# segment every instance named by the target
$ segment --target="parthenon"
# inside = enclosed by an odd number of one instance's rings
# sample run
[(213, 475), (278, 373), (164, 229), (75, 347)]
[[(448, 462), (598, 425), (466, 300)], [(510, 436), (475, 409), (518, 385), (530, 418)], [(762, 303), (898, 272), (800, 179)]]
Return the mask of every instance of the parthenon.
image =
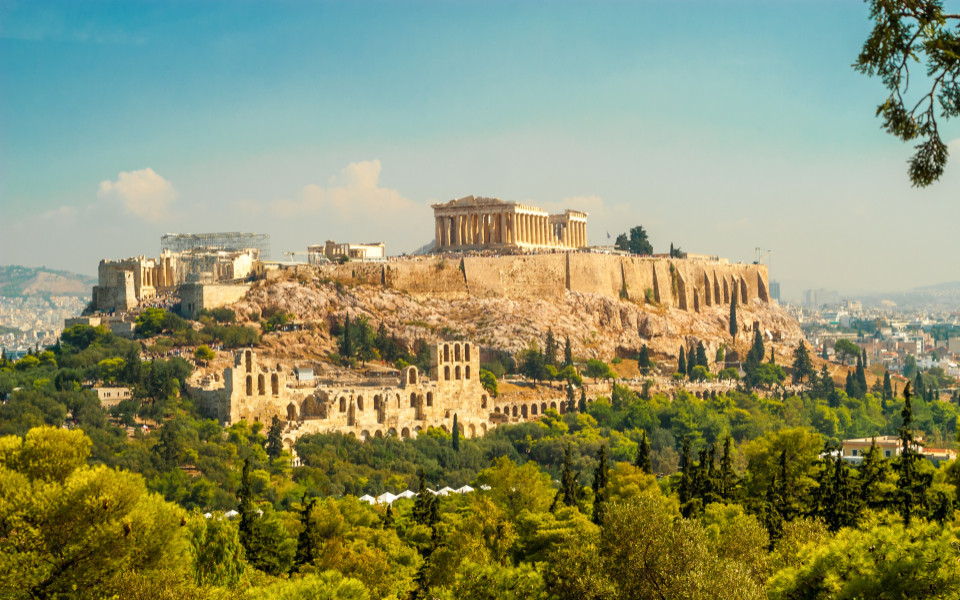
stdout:
[(468, 196), (445, 203), (434, 204), (436, 250), (499, 248), (539, 249), (576, 249), (587, 246), (586, 222), (588, 213), (568, 209), (562, 214), (549, 214), (538, 207), (492, 198)]

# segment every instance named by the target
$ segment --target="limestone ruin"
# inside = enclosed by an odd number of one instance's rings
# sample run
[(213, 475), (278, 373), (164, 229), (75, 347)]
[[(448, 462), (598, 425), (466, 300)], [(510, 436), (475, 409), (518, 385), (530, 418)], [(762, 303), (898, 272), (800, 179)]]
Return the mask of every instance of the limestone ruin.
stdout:
[(436, 251), (474, 249), (520, 249), (524, 250), (541, 249), (575, 249), (587, 246), (587, 213), (568, 209), (562, 214), (552, 215), (537, 207), (493, 198), (467, 196), (446, 203), (434, 204)]

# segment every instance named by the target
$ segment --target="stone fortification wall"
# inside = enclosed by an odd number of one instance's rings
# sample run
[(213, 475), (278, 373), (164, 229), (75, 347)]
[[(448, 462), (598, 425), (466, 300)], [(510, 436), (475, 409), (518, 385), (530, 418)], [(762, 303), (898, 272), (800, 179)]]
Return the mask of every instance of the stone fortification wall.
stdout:
[(735, 295), (740, 304), (756, 300), (768, 303), (768, 275), (765, 265), (737, 264), (709, 260), (653, 258), (572, 252), (560, 253), (482, 257), (434, 258), (376, 264), (351, 263), (321, 267), (322, 275), (344, 283), (382, 285), (415, 295), (454, 299), (467, 297), (554, 298), (562, 297), (566, 291), (597, 294), (611, 298), (621, 298), (695, 312), (709, 306), (729, 304)]
[(194, 318), (200, 310), (216, 308), (232, 304), (244, 297), (250, 288), (249, 284), (196, 284), (185, 284), (180, 287), (181, 309), (187, 317)]

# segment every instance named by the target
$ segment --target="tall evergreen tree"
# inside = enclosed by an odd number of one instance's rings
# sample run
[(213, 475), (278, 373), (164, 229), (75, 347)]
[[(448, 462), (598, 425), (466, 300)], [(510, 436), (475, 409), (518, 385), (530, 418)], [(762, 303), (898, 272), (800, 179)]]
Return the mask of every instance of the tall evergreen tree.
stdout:
[(601, 445), (598, 455), (598, 464), (595, 470), (593, 482), (594, 500), (592, 520), (596, 525), (602, 525), (604, 521), (605, 511), (605, 504), (607, 500), (608, 492), (607, 488), (608, 476), (608, 468), (606, 446)]
[(650, 357), (649, 350), (645, 343), (641, 348), (638, 354), (638, 367), (644, 375), (648, 374), (652, 364)]
[(709, 365), (706, 353), (705, 347), (702, 341), (698, 341), (696, 349), (696, 364), (705, 368), (709, 369)]
[(349, 312), (345, 317), (343, 326), (342, 335), (340, 342), (340, 357), (344, 360), (348, 360), (353, 357), (355, 351), (353, 347), (352, 332), (352, 327), (350, 321)]
[(686, 354), (684, 348), (681, 346), (679, 353), (678, 364), (678, 371), (681, 375), (686, 376), (687, 374), (687, 369)]
[(732, 438), (727, 436), (724, 443), (723, 454), (721, 458), (720, 469), (720, 493), (723, 499), (730, 500), (734, 498), (738, 482), (738, 478), (733, 467), (732, 446)]
[(885, 371), (883, 383), (883, 389), (882, 396), (884, 400), (888, 400), (893, 398), (893, 392), (891, 380), (889, 371)]
[(688, 376), (693, 373), (693, 369), (697, 364), (696, 353), (695, 348), (692, 346), (688, 349), (686, 365), (687, 365), (687, 372)]
[(564, 362), (563, 367), (572, 366), (573, 364), (572, 348), (569, 336), (567, 336), (565, 340), (564, 353)]
[(817, 396), (820, 398), (827, 398), (835, 391), (835, 386), (827, 366), (825, 363), (821, 369), (819, 376), (817, 379)]
[(277, 458), (283, 453), (282, 424), (278, 416), (274, 414), (269, 428), (267, 438), (265, 445), (265, 451), (270, 458)]
[(388, 504), (383, 518), (382, 523), (384, 529), (388, 529), (394, 527), (395, 521), (392, 510), (392, 504)]
[(809, 379), (813, 377), (815, 373), (812, 361), (807, 350), (805, 342), (801, 339), (793, 353), (793, 378), (795, 383), (803, 383), (804, 379)]
[(882, 455), (874, 437), (871, 443), (870, 449), (864, 454), (864, 458), (858, 470), (859, 479), (860, 497), (867, 508), (877, 510), (888, 504), (888, 500), (884, 494), (884, 487), (889, 475), (889, 463)]
[(737, 298), (735, 292), (731, 298), (729, 321), (729, 331), (732, 337), (735, 341), (738, 332), (737, 313)]
[(858, 357), (855, 374), (855, 379), (857, 391), (856, 397), (861, 398), (866, 394), (868, 388), (865, 373), (865, 351)]
[(931, 482), (932, 475), (921, 473), (919, 467), (919, 462), (922, 458), (917, 449), (912, 429), (913, 425), (913, 417), (910, 387), (908, 383), (904, 390), (904, 406), (901, 413), (902, 419), (902, 425), (898, 432), (899, 442), (901, 453), (897, 462), (896, 507), (907, 526), (915, 515), (925, 515), (928, 508), (927, 492)]
[(825, 361), (829, 359), (828, 348), (826, 342), (824, 342), (822, 348), (821, 354), (821, 358)]
[(581, 387), (581, 393), (579, 402), (578, 407), (578, 412), (583, 414), (587, 414), (587, 400), (585, 391), (585, 387)]
[(422, 467), (418, 469), (418, 478), (419, 480), (418, 493), (415, 499), (412, 515), (416, 524), (433, 526), (432, 518), (434, 513), (434, 505), (437, 501), (436, 496), (428, 490), (426, 483), (426, 478), (424, 469)]
[(310, 564), (317, 557), (320, 546), (316, 529), (311, 522), (311, 514), (315, 508), (317, 501), (315, 497), (308, 503), (304, 497), (303, 505), (300, 512), (300, 520), (302, 528), (298, 538), (298, 543), (295, 564), (299, 566)]
[(566, 506), (576, 506), (580, 495), (580, 490), (578, 480), (579, 473), (574, 473), (572, 466), (572, 453), (569, 443), (565, 449), (562, 467), (561, 482), (561, 487), (558, 491), (559, 500), (563, 502)]
[(847, 395), (852, 398), (856, 398), (859, 397), (859, 388), (857, 384), (855, 376), (850, 372), (848, 370), (846, 377), (845, 390)]
[(650, 452), (650, 447), (645, 430), (644, 429), (638, 448), (635, 463), (636, 467), (646, 474), (653, 474)]
[(460, 431), (458, 421), (458, 417), (455, 412), (453, 420), (452, 446), (453, 450), (458, 452), (460, 449)]
[(830, 474), (824, 496), (822, 516), (829, 530), (835, 532), (842, 528), (854, 526), (858, 519), (859, 508), (855, 491), (850, 479), (848, 470), (843, 463), (842, 456), (838, 453), (832, 464), (828, 463), (826, 471)]
[(549, 328), (546, 339), (544, 352), (545, 358), (545, 364), (557, 367), (557, 345), (552, 328)]
[(577, 406), (576, 397), (573, 385), (570, 381), (566, 384), (567, 412), (572, 413), (577, 413)]
[[(920, 395), (922, 399), (922, 397), (924, 388), (925, 390), (924, 380), (921, 373), (918, 368), (916, 375), (913, 388), (915, 394)], [(906, 395), (906, 388), (905, 393)]]
[(678, 495), (681, 507), (681, 512), (684, 516), (689, 518), (693, 511), (692, 503), (694, 488), (693, 480), (694, 474), (691, 456), (691, 446), (689, 437), (684, 437), (681, 454), (681, 477), (678, 491)]

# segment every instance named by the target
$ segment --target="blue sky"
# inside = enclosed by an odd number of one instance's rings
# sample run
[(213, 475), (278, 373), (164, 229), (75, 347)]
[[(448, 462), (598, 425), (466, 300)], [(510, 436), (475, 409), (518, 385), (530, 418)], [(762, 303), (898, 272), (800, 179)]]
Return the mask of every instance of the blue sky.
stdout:
[(755, 246), (772, 249), (771, 268), (790, 296), (809, 286), (852, 292), (898, 289), (956, 279), (960, 239), (960, 128), (954, 122), (943, 129), (956, 157), (942, 182), (926, 190), (910, 189), (905, 170), (910, 148), (882, 133), (872, 111), (884, 96), (882, 87), (850, 68), (869, 29), (866, 5), (851, 0), (659, 2), (26, 2), (0, 1), (0, 261), (94, 272), (99, 258), (158, 253), (160, 234), (169, 231), (252, 230), (271, 233), (275, 255), (326, 240), (386, 240), (390, 252), (410, 251), (432, 239), (429, 204), (473, 193), (590, 211), (590, 239), (599, 243), (634, 224), (645, 224), (658, 252), (675, 243), (687, 250), (751, 260)]

